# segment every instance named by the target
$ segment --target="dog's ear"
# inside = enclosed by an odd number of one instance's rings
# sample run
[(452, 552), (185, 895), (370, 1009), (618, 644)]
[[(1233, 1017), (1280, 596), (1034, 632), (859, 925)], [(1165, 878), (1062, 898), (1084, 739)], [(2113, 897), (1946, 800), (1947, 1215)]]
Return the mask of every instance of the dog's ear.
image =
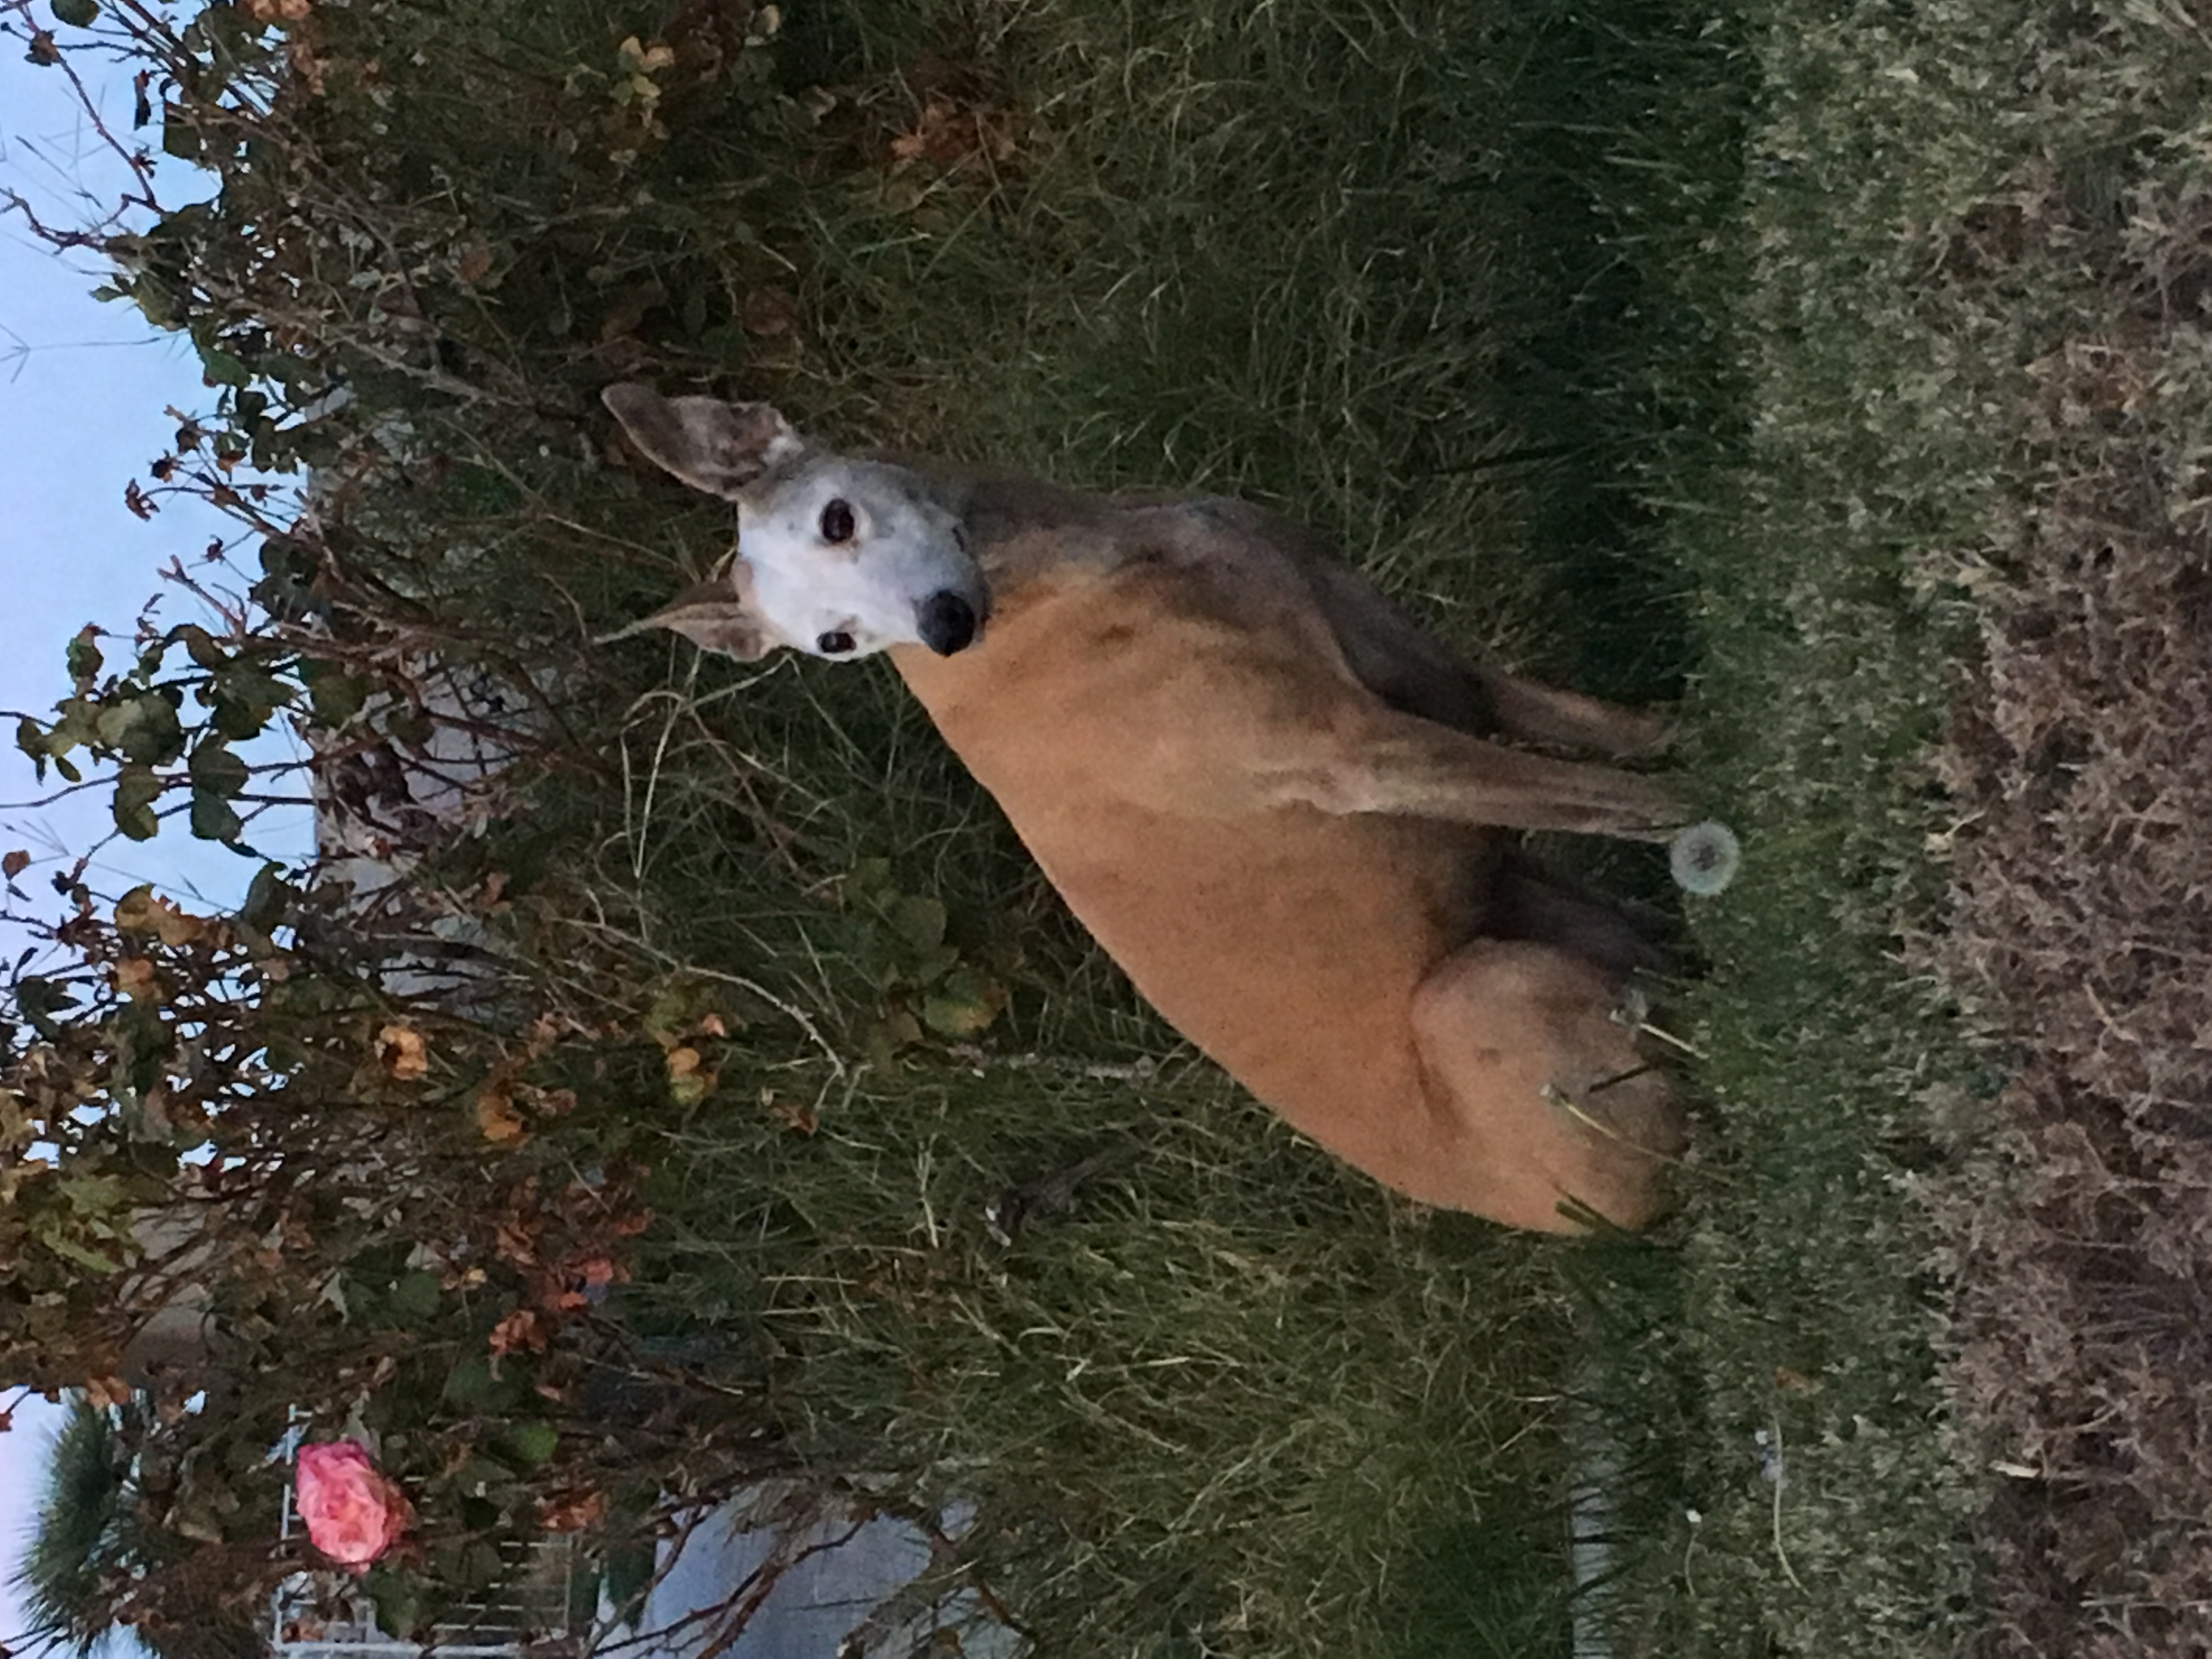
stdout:
[(695, 584), (659, 611), (594, 642), (602, 645), (657, 628), (678, 632), (700, 647), (745, 662), (759, 659), (784, 642), (768, 630), (751, 606), (750, 572), (742, 560), (734, 560), (705, 580)]
[(617, 383), (604, 388), (600, 397), (636, 448), (651, 461), (695, 489), (732, 501), (760, 474), (800, 454), (805, 443), (775, 410), (764, 403), (733, 404), (707, 397), (666, 398), (639, 383)]

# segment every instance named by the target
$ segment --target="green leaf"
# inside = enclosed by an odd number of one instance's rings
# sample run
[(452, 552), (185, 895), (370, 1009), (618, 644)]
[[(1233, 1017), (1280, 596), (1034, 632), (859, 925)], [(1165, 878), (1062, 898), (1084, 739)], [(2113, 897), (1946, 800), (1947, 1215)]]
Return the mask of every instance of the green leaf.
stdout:
[(109, 1079), (108, 1093), (126, 1109), (126, 1115), (139, 1118), (134, 1134), (146, 1129), (139, 1108), (160, 1082), (174, 1048), (174, 1032), (155, 1007), (135, 1000), (126, 1005), (108, 1024), (115, 1042), (115, 1058)]
[(485, 1588), (497, 1583), (507, 1573), (507, 1565), (495, 1545), (488, 1539), (480, 1537), (468, 1540), (461, 1550), (458, 1578), (462, 1586), (471, 1589)]
[(48, 1235), (42, 1232), (41, 1240), (52, 1252), (94, 1273), (104, 1275), (112, 1275), (121, 1272), (123, 1264), (70, 1238), (67, 1235), (57, 1232)]
[(478, 1411), (489, 1406), (495, 1385), (487, 1360), (474, 1355), (463, 1358), (449, 1372), (441, 1394), (446, 1401), (465, 1411)]
[[(204, 139), (185, 110), (174, 102), (164, 105), (161, 147), (166, 154), (180, 160), (198, 162), (204, 150)], [(155, 318), (147, 304), (143, 281), (134, 286), (134, 296), (158, 327), (168, 325), (161, 319)], [(169, 313), (169, 321), (173, 322), (175, 315), (173, 309)]]
[(265, 935), (281, 924), (292, 895), (281, 866), (265, 863), (252, 879), (238, 914), (238, 921)]
[(137, 841), (150, 840), (157, 835), (160, 823), (153, 805), (162, 792), (162, 780), (143, 767), (126, 766), (118, 776), (112, 813), (118, 827), (125, 836)]
[(90, 27), (97, 19), (99, 13), (97, 0), (51, 0), (50, 10), (57, 21), (74, 27)]
[(203, 347), (199, 354), (204, 374), (208, 380), (216, 385), (242, 387), (249, 384), (252, 377), (251, 369), (246, 362), (231, 353), (213, 346)]
[(25, 975), (15, 983), (15, 1000), (19, 1011), (41, 1036), (56, 1042), (63, 1036), (62, 1029), (52, 1016), (77, 1006), (76, 1000), (64, 983), (38, 975)]
[(845, 896), (852, 904), (882, 913), (897, 898), (897, 891), (891, 879), (889, 861), (878, 856), (860, 860), (844, 879), (843, 887)]
[(229, 659), (219, 643), (204, 628), (193, 623), (185, 623), (173, 629), (165, 643), (180, 639), (185, 645), (189, 654), (196, 665), (212, 672), (222, 668)]
[(419, 1325), (433, 1318), (440, 1309), (441, 1286), (437, 1274), (419, 1271), (404, 1274), (394, 1282), (390, 1295), (390, 1305), (394, 1319), (405, 1325)]
[(516, 1398), (517, 1386), (512, 1378), (495, 1375), (489, 1357), (473, 1353), (460, 1359), (447, 1374), (441, 1393), (446, 1402), (465, 1413), (479, 1413), (494, 1412), (509, 1406)]
[(117, 1176), (94, 1173), (72, 1174), (64, 1176), (57, 1184), (57, 1188), (72, 1210), (88, 1217), (112, 1217), (124, 1207), (130, 1194), (123, 1181)]
[(264, 574), (304, 584), (315, 574), (315, 559), (309, 549), (298, 540), (284, 537), (272, 537), (263, 541), (258, 551), (258, 562)]
[(959, 951), (956, 946), (945, 945), (921, 955), (914, 961), (910, 979), (914, 984), (921, 987), (935, 985), (959, 963)]
[(90, 696), (75, 696), (64, 699), (58, 706), (61, 718), (46, 732), (44, 742), (45, 751), (57, 761), (74, 747), (94, 742), (102, 705)]
[[(503, 1501), (511, 1502), (515, 1487), (512, 1471), (487, 1455), (468, 1456), (449, 1479), (460, 1495), (459, 1512), (463, 1527), (473, 1532), (484, 1532), (499, 1526), (502, 1519)], [(466, 1552), (471, 1547), (464, 1540), (456, 1540), (436, 1557), (437, 1575), (441, 1582), (453, 1586), (463, 1583), (470, 1571)]]
[(243, 819), (223, 796), (205, 787), (195, 787), (191, 792), (188, 822), (191, 832), (196, 838), (227, 843), (234, 842), (243, 830)]
[(378, 1626), (388, 1635), (403, 1640), (411, 1637), (423, 1622), (424, 1589), (420, 1581), (412, 1576), (380, 1565), (372, 1568), (362, 1581), (374, 1607)]
[(933, 952), (943, 942), (947, 919), (945, 906), (934, 898), (915, 896), (901, 896), (891, 904), (885, 919), (900, 938), (919, 953)]
[(611, 1536), (600, 1558), (600, 1591), (617, 1617), (628, 1619), (641, 1606), (645, 1596), (653, 1585), (657, 1567), (656, 1553), (651, 1542), (625, 1541)]
[(231, 749), (227, 739), (218, 736), (204, 738), (193, 749), (187, 767), (195, 787), (228, 799), (242, 792), (251, 779), (250, 768)]
[(35, 720), (27, 716), (19, 718), (15, 736), (16, 745), (22, 753), (33, 760), (37, 778), (43, 782), (46, 765), (48, 757), (46, 746), (46, 733)]
[(1005, 1008), (1008, 996), (1004, 987), (995, 977), (963, 966), (950, 975), (939, 990), (925, 999), (921, 1018), (931, 1029), (947, 1037), (962, 1038), (974, 1036), (988, 1028)]
[(240, 665), (234, 665), (215, 676), (211, 690), (214, 726), (224, 737), (243, 741), (260, 733), (276, 709), (292, 700), (293, 688), (269, 673)]
[(301, 663), (301, 674), (307, 686), (314, 724), (334, 731), (346, 724), (362, 707), (371, 689), (368, 677), (345, 672), (331, 664), (311, 660)]
[(538, 1468), (548, 1462), (557, 1449), (558, 1434), (553, 1425), (540, 1419), (513, 1425), (501, 1431), (493, 1441), (492, 1449), (496, 1455), (519, 1471), (526, 1472)]
[[(149, 271), (138, 274), (130, 285), (130, 295), (149, 323), (158, 329), (173, 330), (179, 326), (185, 310), (180, 298), (164, 279)], [(180, 131), (173, 121), (165, 127), (165, 149), (168, 137)], [(194, 136), (195, 150), (184, 159), (197, 159), (197, 140)]]
[(103, 657), (95, 641), (97, 630), (88, 624), (70, 639), (65, 649), (66, 669), (79, 691), (88, 690), (102, 667)]
[(140, 766), (156, 766), (173, 762), (183, 751), (184, 736), (175, 705), (159, 690), (149, 690), (102, 706), (94, 725), (100, 744), (119, 753), (127, 763)]

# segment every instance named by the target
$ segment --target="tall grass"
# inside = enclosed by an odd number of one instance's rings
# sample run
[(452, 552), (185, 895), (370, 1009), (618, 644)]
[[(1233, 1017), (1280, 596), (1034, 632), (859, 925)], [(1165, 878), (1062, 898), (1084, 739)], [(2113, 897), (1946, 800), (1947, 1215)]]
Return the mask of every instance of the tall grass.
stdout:
[[(824, 1471), (866, 1472), (910, 1503), (977, 1502), (963, 1556), (1049, 1653), (1533, 1653), (1565, 1645), (1565, 1474), (1558, 1426), (1572, 1325), (1560, 1249), (1404, 1206), (1301, 1144), (1180, 1047), (1069, 925), (998, 821), (882, 672), (790, 664), (750, 672), (642, 642), (590, 660), (577, 748), (520, 819), (468, 855), (506, 875), (515, 930), (573, 1005), (617, 1020), (647, 997), (723, 1016), (713, 1091), (684, 1107), (653, 1103), (659, 1054), (578, 1088), (605, 1145), (653, 1165), (658, 1227), (625, 1304), (638, 1331), (732, 1387), (767, 1391), (793, 1443)], [(1666, 203), (1607, 195), (1663, 154), (1698, 98), (1656, 96), (1655, 66), (1704, 75), (1728, 131), (1728, 64), (1657, 7), (1596, 27), (1551, 8), (1230, 6), (1206, 0), (1162, 12), (1097, 3), (984, 10), (793, 9), (775, 72), (816, 88), (804, 189), (761, 170), (703, 106), (638, 161), (632, 210), (602, 231), (544, 229), (469, 346), (543, 354), (542, 380), (585, 392), (614, 344), (623, 372), (770, 397), (833, 436), (990, 459), (1083, 484), (1187, 484), (1255, 495), (1322, 528), (1462, 642), (1631, 695), (1675, 684), (1686, 641), (1679, 585), (1655, 563), (1638, 479), (1650, 429), (1724, 428), (1711, 376), (1686, 398), (1655, 367), (1709, 349), (1696, 330), (1644, 337), (1662, 301), (1640, 255), (1596, 238), (1643, 215), (1717, 213), (1734, 178), (1731, 149), (1665, 174)], [(654, 477), (590, 471), (434, 416), (442, 441), (484, 459), (440, 485), (478, 563), (438, 577), (506, 595), (532, 559), (556, 612), (572, 594), (599, 626), (635, 612), (720, 547), (720, 515)], [(1006, 1012), (973, 1042), (917, 1032), (941, 945), (968, 974), (1006, 988)], [(994, 1239), (986, 1206), (1104, 1153), (1073, 1207)], [(890, 146), (936, 120), (975, 136), (898, 166)], [(420, 131), (498, 105), (414, 94)], [(518, 52), (589, 51), (570, 39), (516, 24)]]

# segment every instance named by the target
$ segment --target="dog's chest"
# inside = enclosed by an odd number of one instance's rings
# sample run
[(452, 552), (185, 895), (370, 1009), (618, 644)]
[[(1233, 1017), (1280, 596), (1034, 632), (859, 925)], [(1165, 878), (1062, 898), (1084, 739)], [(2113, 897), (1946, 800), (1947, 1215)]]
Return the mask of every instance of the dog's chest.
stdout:
[(1018, 823), (1027, 802), (1109, 797), (1133, 769), (1157, 768), (1165, 756), (1212, 741), (1211, 709), (1249, 692), (1244, 661), (1251, 642), (1241, 631), (1181, 601), (1180, 585), (1124, 569), (1105, 577), (1080, 576), (1036, 586), (995, 612), (978, 645), (950, 659), (906, 648), (892, 653), (894, 664), (949, 744)]

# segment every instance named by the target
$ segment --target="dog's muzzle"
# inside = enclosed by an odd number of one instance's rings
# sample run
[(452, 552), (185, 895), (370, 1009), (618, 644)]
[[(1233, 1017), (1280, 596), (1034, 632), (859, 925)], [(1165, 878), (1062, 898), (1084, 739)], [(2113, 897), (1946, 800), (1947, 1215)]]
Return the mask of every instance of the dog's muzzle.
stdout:
[(951, 656), (969, 647), (978, 635), (980, 623), (975, 608), (964, 597), (948, 590), (933, 595), (919, 606), (916, 627), (921, 641), (938, 655)]

